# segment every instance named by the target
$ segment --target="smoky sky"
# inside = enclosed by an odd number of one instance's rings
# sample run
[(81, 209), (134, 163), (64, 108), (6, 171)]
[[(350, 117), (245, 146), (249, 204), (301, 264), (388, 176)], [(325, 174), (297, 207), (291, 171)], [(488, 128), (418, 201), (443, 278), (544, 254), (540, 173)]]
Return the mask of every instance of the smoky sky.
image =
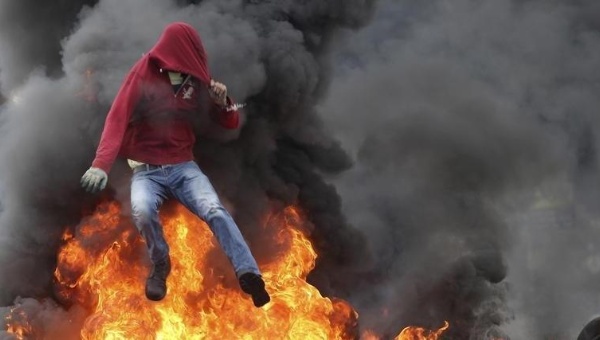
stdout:
[(399, 1), (380, 1), (374, 21), (358, 34), (350, 31), (336, 50), (336, 75), (320, 112), (327, 126), (340, 140), (356, 164), (348, 172), (330, 179), (338, 188), (348, 220), (365, 234), (379, 266), (387, 270), (362, 296), (355, 295), (355, 305), (364, 317), (360, 325), (393, 335), (399, 324), (421, 323), (429, 326), (449, 318), (451, 339), (485, 339), (502, 334), (513, 339), (575, 338), (585, 323), (599, 311), (598, 290), (598, 128), (600, 45), (597, 17), (599, 8), (595, 2), (521, 1)]

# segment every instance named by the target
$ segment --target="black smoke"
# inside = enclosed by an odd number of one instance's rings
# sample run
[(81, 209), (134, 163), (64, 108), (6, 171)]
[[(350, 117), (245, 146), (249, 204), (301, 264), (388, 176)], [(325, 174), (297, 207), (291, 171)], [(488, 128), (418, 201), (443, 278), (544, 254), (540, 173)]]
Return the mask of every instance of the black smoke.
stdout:
[(321, 106), (322, 117), (353, 157), (356, 166), (335, 180), (348, 220), (366, 235), (383, 274), (353, 300), (362, 316), (361, 325), (393, 336), (401, 325), (417, 323), (431, 327), (445, 319), (450, 319), (449, 339), (484, 339), (502, 335), (516, 339), (575, 338), (587, 320), (600, 309), (598, 298), (598, 228), (598, 78), (600, 43), (597, 19), (599, 6), (593, 1), (560, 2), (556, 1), (400, 1), (380, 1), (377, 14), (371, 25), (357, 35), (350, 33), (338, 51), (339, 63), (328, 101)]
[(77, 20), (77, 16), (83, 7), (95, 4), (96, 0), (89, 0), (73, 1), (61, 0), (50, 3), (41, 3), (30, 0), (23, 1), (5, 1), (0, 6), (0, 39), (2, 50), (0, 61), (2, 91), (5, 95), (25, 83), (32, 71), (38, 69), (51, 77), (59, 77), (63, 74), (61, 60), (61, 40), (70, 34)]

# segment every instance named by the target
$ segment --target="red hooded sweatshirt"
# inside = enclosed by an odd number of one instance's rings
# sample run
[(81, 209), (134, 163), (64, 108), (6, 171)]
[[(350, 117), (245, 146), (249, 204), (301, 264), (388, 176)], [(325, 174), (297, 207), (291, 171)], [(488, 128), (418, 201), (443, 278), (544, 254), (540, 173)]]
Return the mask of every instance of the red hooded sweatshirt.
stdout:
[[(228, 97), (228, 107), (220, 107), (207, 97), (207, 91), (211, 78), (208, 70), (206, 53), (199, 36), (192, 26), (184, 23), (172, 23), (167, 26), (155, 46), (135, 64), (128, 74), (117, 95), (107, 116), (99, 145), (92, 166), (100, 168), (108, 173), (118, 155), (144, 163), (157, 165), (174, 164), (192, 160), (195, 137), (191, 119), (202, 110), (209, 110), (218, 123), (226, 128), (235, 129), (239, 124), (239, 114)], [(168, 71), (179, 72), (188, 76), (176, 92), (169, 79)]]

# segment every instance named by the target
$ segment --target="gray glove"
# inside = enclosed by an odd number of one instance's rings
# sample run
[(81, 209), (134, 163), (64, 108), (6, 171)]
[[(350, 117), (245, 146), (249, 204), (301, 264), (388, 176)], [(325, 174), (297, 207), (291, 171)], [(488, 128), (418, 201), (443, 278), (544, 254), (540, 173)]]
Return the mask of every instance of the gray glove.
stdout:
[(99, 168), (91, 167), (85, 173), (82, 177), (80, 181), (82, 186), (87, 192), (94, 193), (98, 192), (104, 189), (107, 183), (108, 177), (105, 171)]

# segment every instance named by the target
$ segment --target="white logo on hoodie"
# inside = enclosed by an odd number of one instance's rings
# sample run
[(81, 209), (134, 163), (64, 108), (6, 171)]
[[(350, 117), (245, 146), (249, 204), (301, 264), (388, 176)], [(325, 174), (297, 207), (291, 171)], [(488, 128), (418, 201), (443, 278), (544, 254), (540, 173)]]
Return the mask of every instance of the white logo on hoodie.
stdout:
[(192, 95), (194, 91), (194, 88), (191, 86), (183, 90), (183, 99), (184, 99), (188, 100), (192, 98)]

